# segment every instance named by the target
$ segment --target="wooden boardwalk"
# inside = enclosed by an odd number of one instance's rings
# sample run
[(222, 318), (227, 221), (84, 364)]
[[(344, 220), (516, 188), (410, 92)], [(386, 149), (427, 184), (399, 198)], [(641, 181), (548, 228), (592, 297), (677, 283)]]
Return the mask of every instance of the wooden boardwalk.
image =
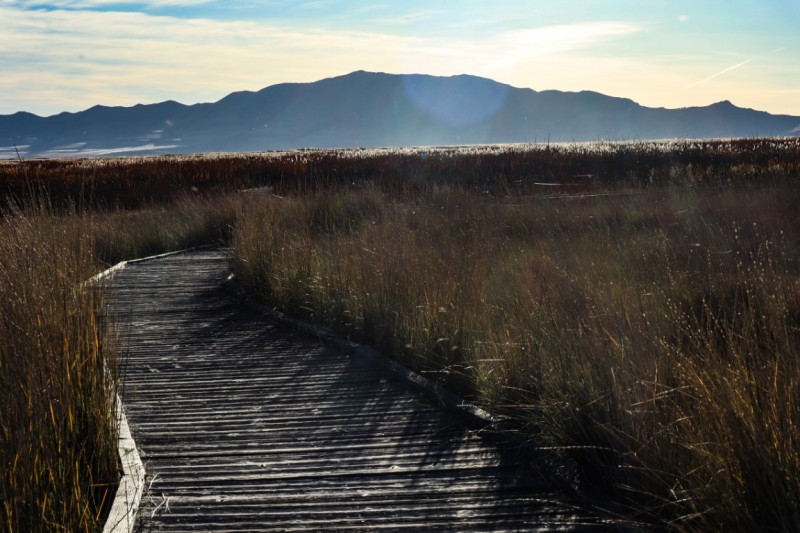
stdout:
[(510, 531), (594, 529), (588, 520), (508, 447), (486, 438), (475, 422), (446, 409), (373, 360), (347, 353), (241, 304), (224, 285), (228, 267), (222, 253), (209, 251), (177, 255), (127, 266), (110, 281), (109, 301), (125, 358), (123, 403), (149, 477), (137, 520), (141, 531), (327, 531), (340, 530), (395, 531), (399, 530)]

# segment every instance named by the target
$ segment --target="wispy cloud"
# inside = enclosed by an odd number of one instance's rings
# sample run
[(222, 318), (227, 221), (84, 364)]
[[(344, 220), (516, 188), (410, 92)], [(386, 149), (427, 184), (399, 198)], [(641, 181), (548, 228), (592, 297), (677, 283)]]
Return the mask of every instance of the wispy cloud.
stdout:
[(687, 90), (689, 88), (695, 87), (713, 79), (723, 75), (727, 73), (737, 69), (753, 61), (753, 59), (751, 58), (738, 63), (728, 67), (696, 82), (686, 86)]
[(527, 52), (539, 55), (544, 55), (562, 51), (588, 47), (598, 42), (631, 34), (643, 30), (639, 25), (621, 22), (582, 22), (579, 23), (511, 31), (501, 34), (495, 44), (505, 48), (528, 48)]
[[(800, 77), (796, 50), (784, 47), (795, 34), (771, 30), (768, 40), (714, 29), (692, 32), (692, 23), (704, 20), (705, 8), (685, 7), (672, 15), (671, 24), (658, 24), (648, 10), (593, 8), (578, 0), (547, 9), (514, 0), (485, 2), (369, 2), (358, 4), (339, 0), (0, 0), (0, 114), (26, 110), (42, 114), (81, 110), (95, 104), (128, 105), (173, 99), (186, 103), (216, 100), (235, 90), (260, 89), (273, 83), (311, 81), (360, 69), (400, 73), (414, 72), (441, 75), (469, 73), (532, 89), (593, 90), (630, 98), (650, 106), (683, 107), (730, 99), (738, 105), (800, 115), (795, 91)], [(686, 16), (688, 25), (676, 22)]]
[[(395, 72), (422, 72), (446, 75), (464, 73), (489, 75), (523, 66), (526, 60), (589, 47), (599, 42), (638, 31), (637, 26), (621, 23), (584, 23), (500, 32), (488, 37), (452, 39), (438, 36), (327, 29), (253, 21), (216, 21), (205, 19), (184, 19), (140, 13), (58, 10), (24, 10), (0, 5), (0, 91), (4, 96), (0, 114), (25, 109), (46, 113), (82, 109), (96, 103), (119, 105), (175, 99), (188, 103), (215, 100), (234, 90), (255, 89), (283, 81), (310, 81), (359, 69)], [(97, 4), (112, 0), (81, 0)], [(62, 0), (61, 5), (81, 3)]]

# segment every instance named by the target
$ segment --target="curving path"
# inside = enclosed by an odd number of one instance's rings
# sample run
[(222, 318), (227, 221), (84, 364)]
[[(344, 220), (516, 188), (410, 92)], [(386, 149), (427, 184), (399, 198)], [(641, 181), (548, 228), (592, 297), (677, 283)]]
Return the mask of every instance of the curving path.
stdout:
[(125, 357), (123, 403), (147, 472), (147, 489), (138, 513), (140, 531), (394, 531), (401, 530), (509, 531), (593, 529), (589, 521), (497, 437), (491, 439), (476, 420), (444, 408), (373, 359), (345, 352), (242, 304), (225, 285), (227, 263), (223, 253), (205, 250), (128, 265), (111, 280), (108, 298)]

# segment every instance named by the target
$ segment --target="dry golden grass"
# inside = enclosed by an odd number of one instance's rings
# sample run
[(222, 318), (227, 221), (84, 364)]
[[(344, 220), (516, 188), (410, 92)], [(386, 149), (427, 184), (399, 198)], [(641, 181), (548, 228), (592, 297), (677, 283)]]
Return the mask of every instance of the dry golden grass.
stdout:
[(224, 244), (229, 238), (235, 217), (238, 195), (234, 194), (215, 198), (203, 197), (188, 197), (164, 206), (156, 206), (134, 210), (123, 210), (101, 211), (85, 215), (82, 222), (94, 239), (96, 257), (106, 265), (111, 265), (123, 260), (143, 257), (176, 250), (211, 244)]
[[(585, 485), (606, 489), (635, 517), (675, 529), (800, 530), (800, 371), (797, 360), (800, 317), (800, 225), (796, 209), (799, 140), (728, 141), (353, 152), (311, 152), (211, 158), (28, 162), (0, 165), (0, 190), (6, 198), (45, 197), (53, 207), (6, 211), (0, 224), (0, 419), (3, 504), (0, 529), (15, 531), (94, 530), (116, 482), (115, 441), (106, 368), (115, 369), (100, 310), (102, 295), (79, 285), (108, 263), (195, 245), (226, 242), (232, 234), (237, 275), (271, 304), (374, 345), (520, 424), (540, 446), (559, 451)], [(269, 185), (282, 199), (265, 192), (237, 193), (238, 189)], [(576, 191), (614, 195), (557, 198)], [(581, 184), (542, 187), (539, 182), (570, 183)]]
[(8, 213), (0, 225), (0, 390), (4, 391), (0, 398), (0, 489), (3, 505), (0, 511), (0, 529), (11, 532), (46, 531), (95, 531), (102, 520), (104, 507), (114, 498), (118, 476), (116, 429), (113, 415), (115, 360), (107, 344), (101, 296), (83, 282), (95, 273), (90, 240), (74, 234), (57, 218), (42, 212)]
[(135, 211), (69, 212), (57, 214), (45, 207), (8, 208), (0, 222), (0, 391), (0, 475), (0, 530), (15, 532), (44, 531), (95, 531), (102, 528), (103, 514), (115, 494), (118, 480), (117, 429), (112, 415), (117, 368), (113, 340), (106, 325), (101, 290), (83, 283), (104, 268), (102, 264), (224, 240), (233, 220), (233, 196), (225, 203), (189, 197), (169, 207), (156, 207)]
[(242, 206), (233, 239), (235, 271), (248, 286), (280, 309), (327, 325), (398, 357), (435, 379), (441, 379), (495, 411), (512, 416), (544, 446), (557, 450), (573, 463), (583, 483), (609, 491), (637, 517), (681, 529), (716, 528), (794, 530), (800, 527), (800, 373), (797, 358), (800, 335), (800, 226), (794, 206), (800, 198), (793, 185), (755, 189), (635, 191), (628, 195), (574, 199), (492, 199), (460, 189), (434, 188), (419, 197), (389, 198), (375, 187), (259, 201)]

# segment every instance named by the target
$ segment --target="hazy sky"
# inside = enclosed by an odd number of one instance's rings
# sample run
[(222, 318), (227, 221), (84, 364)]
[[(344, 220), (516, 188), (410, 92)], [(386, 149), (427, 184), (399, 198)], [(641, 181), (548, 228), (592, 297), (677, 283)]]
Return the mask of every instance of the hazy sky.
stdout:
[(647, 106), (680, 107), (708, 104), (725, 99), (744, 107), (800, 116), (800, 0), (465, 0), (358, 2), (335, 0), (142, 0), (56, 0), (0, 0), (0, 115), (25, 110), (42, 115), (81, 110), (96, 104), (129, 105), (173, 99), (185, 103), (215, 101), (235, 90), (256, 90), (275, 83), (312, 81), (361, 69), (394, 73), (475, 74), (517, 86), (536, 89), (591, 90), (631, 98)]

